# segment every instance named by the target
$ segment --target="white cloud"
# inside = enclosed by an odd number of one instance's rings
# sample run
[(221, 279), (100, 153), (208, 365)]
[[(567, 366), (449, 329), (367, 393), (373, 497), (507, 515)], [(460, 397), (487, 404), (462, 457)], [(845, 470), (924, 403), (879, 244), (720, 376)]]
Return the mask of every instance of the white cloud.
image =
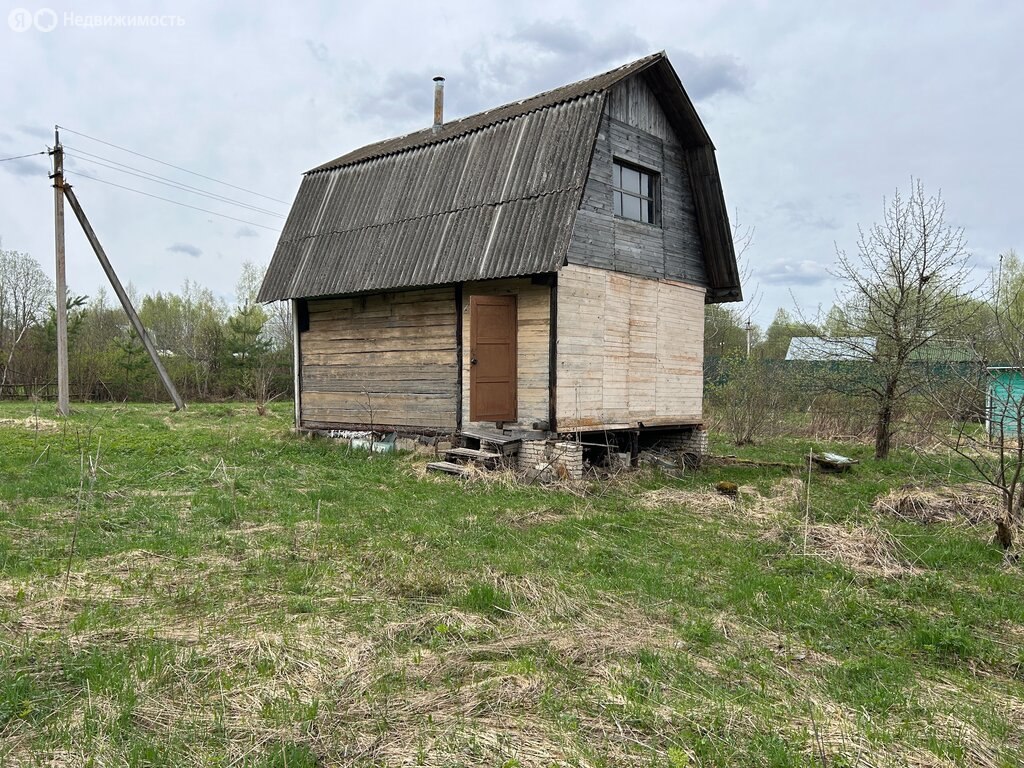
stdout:
[(187, 243), (174, 243), (166, 249), (168, 252), (175, 253), (180, 253), (195, 258), (199, 258), (202, 254), (202, 250), (197, 246)]
[(770, 285), (797, 286), (818, 286), (832, 278), (826, 267), (818, 261), (808, 260), (796, 260), (778, 259), (756, 270), (755, 277), (766, 284)]

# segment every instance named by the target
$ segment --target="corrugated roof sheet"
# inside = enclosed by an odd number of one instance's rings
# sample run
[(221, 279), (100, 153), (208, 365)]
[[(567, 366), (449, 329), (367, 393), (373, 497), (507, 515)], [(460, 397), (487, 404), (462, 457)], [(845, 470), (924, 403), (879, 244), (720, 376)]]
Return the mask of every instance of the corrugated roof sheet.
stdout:
[[(711, 171), (699, 175), (718, 180), (710, 140), (663, 51), (589, 79), (447, 124), (437, 134), (428, 129), (357, 149), (305, 174), (260, 291), (260, 301), (333, 295), (551, 272), (561, 268), (570, 240), (608, 87), (647, 69), (653, 84), (669, 94), (672, 104), (667, 112), (687, 147), (709, 148)], [(707, 207), (724, 221), (727, 241), (707, 249), (723, 262), (726, 276), (718, 284), (739, 287), (726, 210), (719, 185)]]
[[(835, 362), (871, 362), (877, 346), (877, 339), (873, 337), (792, 337), (785, 360), (796, 361)], [(933, 339), (926, 342), (920, 347), (910, 352), (907, 360), (912, 363), (974, 363), (979, 361), (977, 354), (961, 342)]]
[(959, 341), (951, 341), (939, 339), (932, 339), (918, 349), (911, 352), (908, 358), (910, 362), (921, 363), (980, 363), (980, 356), (968, 345)]
[(785, 360), (790, 361), (838, 362), (869, 361), (874, 353), (876, 340), (872, 337), (825, 338), (817, 337), (792, 337)]
[(260, 293), (261, 300), (328, 295), (557, 271), (567, 248), (603, 103), (601, 95), (592, 95), (482, 128), (450, 140), (306, 176), (294, 203)]

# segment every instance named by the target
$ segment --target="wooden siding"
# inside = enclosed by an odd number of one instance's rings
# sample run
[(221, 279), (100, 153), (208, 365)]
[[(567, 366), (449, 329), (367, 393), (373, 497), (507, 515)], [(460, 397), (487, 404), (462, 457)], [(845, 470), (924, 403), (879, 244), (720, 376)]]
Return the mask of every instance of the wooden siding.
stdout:
[(678, 145), (678, 141), (669, 121), (661, 106), (659, 99), (647, 84), (645, 78), (641, 75), (629, 78), (621, 82), (609, 91), (604, 113), (613, 119), (670, 143)]
[(626, 428), (639, 426), (698, 424), (702, 419), (704, 289), (674, 281), (654, 280), (588, 267), (569, 265), (559, 273), (557, 315), (558, 319), (556, 417), (559, 431)]
[(465, 343), (463, 369), (462, 426), (486, 426), (486, 422), (471, 422), (470, 417), (470, 359), (468, 342), (471, 337), (470, 300), (471, 295), (492, 295), (513, 294), (517, 296), (518, 329), (517, 340), (517, 364), (518, 386), (517, 422), (527, 426), (539, 421), (547, 422), (549, 418), (550, 304), (551, 287), (533, 284), (530, 279), (508, 279), (493, 281), (466, 283), (463, 288), (463, 336)]
[[(609, 92), (595, 144), (590, 169), (567, 258), (569, 263), (597, 267), (650, 278), (665, 278), (708, 287), (704, 256), (686, 156), (656, 98), (641, 76), (635, 76), (619, 84)], [(645, 224), (613, 216), (612, 207), (612, 165), (616, 157), (659, 173), (660, 201), (660, 225)]]
[(443, 288), (309, 301), (309, 328), (300, 337), (301, 375), (301, 425), (312, 426), (364, 424), (415, 427), (439, 431), (456, 429), (457, 361), (455, 288)]

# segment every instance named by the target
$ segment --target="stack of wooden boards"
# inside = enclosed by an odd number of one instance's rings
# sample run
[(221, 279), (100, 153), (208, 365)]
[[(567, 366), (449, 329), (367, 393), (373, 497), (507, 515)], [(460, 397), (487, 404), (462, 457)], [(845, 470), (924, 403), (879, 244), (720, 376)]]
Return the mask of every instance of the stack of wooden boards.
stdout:
[(444, 451), (445, 460), (432, 462), (427, 465), (428, 471), (460, 476), (467, 476), (476, 469), (493, 470), (509, 466), (514, 460), (523, 436), (511, 430), (501, 432), (481, 429), (467, 429), (459, 433), (459, 441), (468, 445), (450, 448)]

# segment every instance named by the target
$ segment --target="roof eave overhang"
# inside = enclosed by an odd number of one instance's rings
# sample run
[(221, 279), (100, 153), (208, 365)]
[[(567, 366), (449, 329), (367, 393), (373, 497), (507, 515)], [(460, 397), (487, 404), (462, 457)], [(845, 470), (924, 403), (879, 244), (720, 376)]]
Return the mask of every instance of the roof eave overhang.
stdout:
[(650, 65), (641, 70), (648, 85), (658, 98), (663, 110), (684, 147), (708, 147), (714, 151), (715, 147), (694, 105), (677, 74), (665, 55), (651, 61)]

